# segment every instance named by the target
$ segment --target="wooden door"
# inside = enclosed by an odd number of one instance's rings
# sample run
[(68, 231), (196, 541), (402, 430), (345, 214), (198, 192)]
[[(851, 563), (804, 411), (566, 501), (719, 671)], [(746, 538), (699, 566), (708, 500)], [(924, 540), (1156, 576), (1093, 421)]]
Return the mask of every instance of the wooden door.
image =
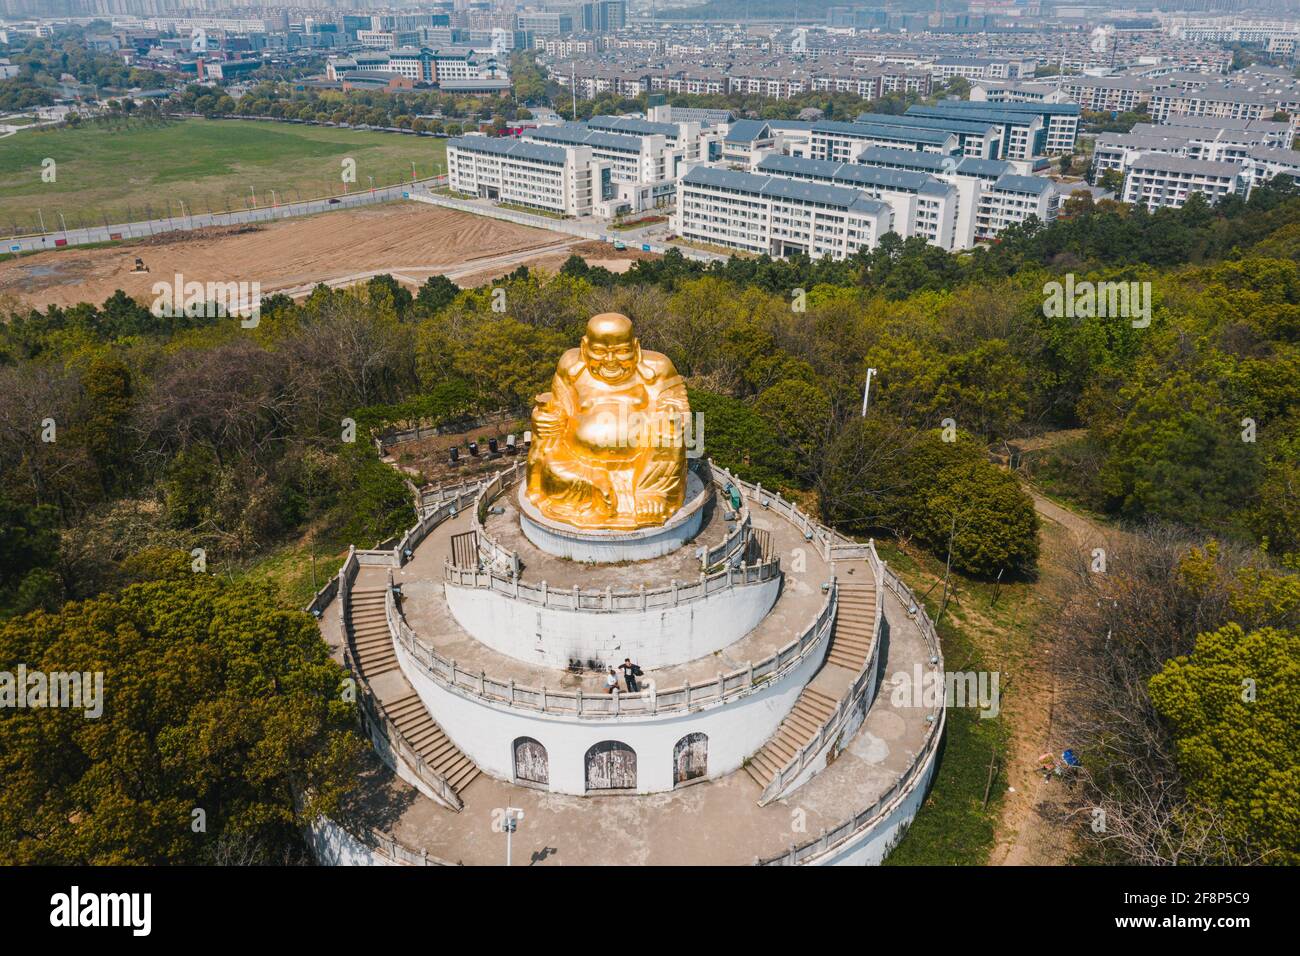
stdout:
[(678, 741), (674, 749), (674, 786), (705, 776), (707, 772), (707, 755), (708, 737), (702, 733), (692, 733)]
[(615, 741), (603, 741), (590, 748), (586, 755), (586, 789), (590, 791), (624, 789), (636, 789), (636, 752), (626, 744)]
[(548, 757), (546, 748), (537, 740), (527, 737), (521, 737), (514, 741), (514, 771), (517, 781), (545, 786), (549, 783)]

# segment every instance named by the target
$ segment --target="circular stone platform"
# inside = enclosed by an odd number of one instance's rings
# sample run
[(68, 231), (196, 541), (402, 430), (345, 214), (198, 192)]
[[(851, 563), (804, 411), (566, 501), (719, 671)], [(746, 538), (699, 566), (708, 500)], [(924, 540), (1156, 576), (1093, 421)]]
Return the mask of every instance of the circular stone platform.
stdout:
[(648, 560), (664, 556), (678, 549), (697, 535), (701, 527), (709, 492), (704, 482), (692, 470), (687, 473), (686, 501), (663, 525), (624, 531), (581, 529), (546, 518), (527, 497), (525, 482), (520, 483), (517, 496), (522, 532), (536, 546), (549, 554), (576, 561), (592, 563), (612, 563)]

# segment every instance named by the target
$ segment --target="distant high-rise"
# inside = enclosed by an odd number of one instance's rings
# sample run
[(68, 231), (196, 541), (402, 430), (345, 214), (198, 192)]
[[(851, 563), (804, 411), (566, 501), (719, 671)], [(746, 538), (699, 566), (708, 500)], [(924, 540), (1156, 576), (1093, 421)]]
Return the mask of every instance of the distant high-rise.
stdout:
[(582, 31), (589, 33), (606, 33), (625, 28), (627, 20), (627, 0), (594, 0), (594, 2), (584, 3), (581, 8)]

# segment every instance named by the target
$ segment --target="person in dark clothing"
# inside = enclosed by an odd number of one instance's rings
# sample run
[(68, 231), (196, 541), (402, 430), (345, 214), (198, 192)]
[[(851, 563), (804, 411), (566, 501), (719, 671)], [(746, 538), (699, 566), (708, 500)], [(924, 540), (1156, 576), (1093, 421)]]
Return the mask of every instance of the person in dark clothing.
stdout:
[(622, 667), (625, 683), (629, 693), (639, 693), (638, 677), (642, 676), (643, 672), (641, 668), (630, 660), (630, 658), (626, 658), (621, 667)]

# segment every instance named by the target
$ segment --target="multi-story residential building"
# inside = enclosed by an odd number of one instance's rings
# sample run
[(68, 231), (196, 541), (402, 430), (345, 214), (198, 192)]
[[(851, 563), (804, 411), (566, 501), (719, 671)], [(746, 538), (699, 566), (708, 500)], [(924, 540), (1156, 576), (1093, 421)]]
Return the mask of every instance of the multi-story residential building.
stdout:
[(1080, 107), (1073, 103), (1009, 103), (994, 104), (956, 100), (946, 100), (934, 106), (912, 106), (906, 115), (957, 120), (987, 122), (1001, 127), (1001, 153), (991, 158), (1029, 160), (1038, 156), (1073, 152), (1077, 138)]
[(679, 146), (670, 146), (664, 133), (636, 134), (593, 128), (584, 123), (566, 123), (526, 129), (520, 134), (523, 139), (547, 145), (588, 147), (595, 159), (608, 165), (612, 182), (643, 188), (642, 192), (633, 197), (633, 211), (638, 211), (646, 205), (661, 204), (674, 194), (674, 183), (686, 161), (686, 153), (698, 150), (698, 145), (690, 143), (687, 136), (679, 131)]
[(1279, 175), (1287, 175), (1300, 184), (1300, 151), (1288, 149), (1280, 149), (1264, 146), (1258, 146), (1250, 150), (1247, 159), (1247, 169), (1251, 179), (1251, 186), (1257, 186)]
[(892, 229), (903, 237), (919, 236), (931, 244), (950, 250), (961, 247), (957, 231), (959, 198), (956, 186), (924, 173), (824, 160), (814, 160), (772, 153), (759, 162), (755, 173), (856, 189), (871, 198), (887, 203), (892, 210)]
[(1192, 194), (1201, 193), (1212, 204), (1231, 194), (1246, 196), (1252, 183), (1244, 164), (1212, 162), (1158, 153), (1145, 153), (1132, 160), (1125, 177), (1122, 198), (1127, 203), (1144, 205), (1153, 210), (1163, 207), (1181, 208)]
[(965, 57), (944, 57), (935, 60), (928, 68), (935, 79), (944, 80), (959, 76), (969, 80), (1000, 79), (1020, 79), (1034, 76), (1036, 69), (1036, 62), (1032, 59), (999, 60)]
[(972, 82), (969, 97), (971, 102), (1006, 103), (1051, 103), (1066, 102), (1069, 98), (1055, 85), (1048, 81), (1031, 82), (1004, 80), (981, 80)]
[(1153, 91), (1150, 102), (1150, 115), (1158, 122), (1163, 122), (1172, 117), (1183, 116), (1195, 116), (1251, 120), (1267, 120), (1282, 107), (1284, 101), (1279, 95), (1225, 86), (1198, 88), (1166, 88)]
[(1082, 110), (1098, 112), (1134, 112), (1142, 105), (1150, 102), (1155, 85), (1152, 81), (1138, 78), (1069, 76), (1059, 78), (1059, 90), (1067, 100), (1078, 104)]
[(781, 257), (799, 254), (840, 259), (876, 245), (881, 235), (891, 230), (891, 207), (854, 189), (723, 169), (699, 165), (678, 180), (676, 209), (670, 221), (674, 232), (685, 239)]
[(1172, 116), (1160, 124), (1135, 124), (1133, 133), (1169, 136), (1185, 136), (1189, 138), (1200, 138), (1216, 136), (1219, 131), (1231, 131), (1246, 134), (1257, 134), (1262, 137), (1259, 144), (1280, 149), (1290, 149), (1294, 145), (1295, 127), (1293, 123), (1282, 121), (1236, 119), (1212, 117)]
[(608, 168), (596, 163), (589, 148), (550, 146), (513, 139), (467, 136), (447, 140), (448, 182), (451, 190), (483, 198), (575, 216), (587, 215), (602, 198), (602, 188), (608, 189)]
[(975, 219), (976, 239), (992, 239), (1009, 226), (1024, 222), (1033, 217), (1045, 223), (1055, 220), (1060, 210), (1061, 194), (1054, 183), (1046, 178), (1005, 173), (980, 194)]

